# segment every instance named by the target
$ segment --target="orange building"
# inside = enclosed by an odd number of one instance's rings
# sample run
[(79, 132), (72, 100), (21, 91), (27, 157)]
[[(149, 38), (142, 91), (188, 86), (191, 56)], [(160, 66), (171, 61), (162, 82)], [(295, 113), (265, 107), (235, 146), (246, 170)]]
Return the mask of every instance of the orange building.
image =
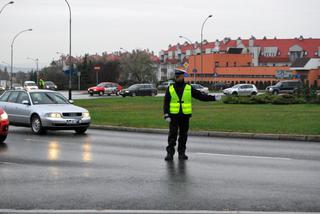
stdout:
[[(190, 57), (188, 69), (189, 76), (185, 81), (191, 82), (195, 81), (207, 84), (212, 84), (218, 82), (223, 82), (232, 85), (242, 83), (249, 83), (257, 85), (257, 86), (262, 85), (264, 86), (274, 84), (280, 80), (301, 78), (306, 84), (311, 86), (315, 84), (320, 87), (320, 72), (319, 68), (320, 62), (317, 64), (318, 58), (310, 61), (306, 60), (302, 63), (294, 65), (299, 66), (295, 68), (287, 66), (263, 66), (252, 67), (251, 65), (252, 58), (250, 54), (223, 54), (215, 53), (213, 54), (207, 54), (203, 55), (203, 70), (201, 73), (201, 56), (199, 55)], [(194, 68), (198, 69), (196, 73), (193, 72)]]

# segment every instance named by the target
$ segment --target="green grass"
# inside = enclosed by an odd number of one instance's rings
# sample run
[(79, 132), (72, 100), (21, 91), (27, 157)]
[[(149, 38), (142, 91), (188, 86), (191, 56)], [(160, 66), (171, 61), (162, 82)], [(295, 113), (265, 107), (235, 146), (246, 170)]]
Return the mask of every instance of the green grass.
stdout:
[[(298, 134), (320, 134), (320, 105), (312, 104), (280, 105), (273, 105), (269, 104), (261, 105), (244, 105), (238, 104), (234, 105), (228, 104), (224, 104), (220, 102), (201, 102), (193, 99), (193, 115), (190, 125), (191, 130), (208, 130), (221, 131), (242, 132), (265, 133)], [(93, 124), (135, 127), (158, 128), (168, 128), (168, 124), (163, 119), (162, 104), (163, 106), (163, 98), (155, 97), (128, 97), (124, 98), (95, 99), (85, 100), (77, 100), (75, 104), (86, 108), (90, 111), (93, 122)]]

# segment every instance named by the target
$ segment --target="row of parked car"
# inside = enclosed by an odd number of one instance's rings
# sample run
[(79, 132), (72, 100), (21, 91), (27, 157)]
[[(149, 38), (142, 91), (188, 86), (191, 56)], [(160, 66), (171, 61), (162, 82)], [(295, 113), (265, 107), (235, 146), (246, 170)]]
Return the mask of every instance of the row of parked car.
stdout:
[[(17, 83), (13, 83), (12, 85), (12, 89), (15, 90), (21, 90), (25, 89), (26, 90), (30, 90), (39, 89), (38, 85), (33, 81), (25, 81), (23, 85), (23, 87), (21, 84)], [(51, 81), (46, 81), (45, 80), (43, 89), (52, 90), (57, 90), (57, 85), (56, 85)], [(2, 89), (5, 90), (5, 88)]]
[[(110, 95), (114, 94), (124, 96), (122, 97), (129, 96), (154, 96), (158, 94), (158, 90), (166, 90), (170, 85), (174, 83), (173, 81), (162, 82), (156, 89), (153, 84), (135, 84), (125, 89), (117, 83), (103, 82), (96, 86), (88, 88), (88, 92), (92, 97), (95, 93), (101, 96), (105, 94)], [(268, 86), (265, 91), (268, 93), (276, 94), (285, 93), (296, 93), (303, 85), (300, 80), (288, 80), (284, 81), (279, 81), (276, 85), (272, 86)], [(258, 91), (257, 87), (253, 84), (238, 84), (231, 87), (225, 87), (221, 85), (217, 86), (217, 87), (226, 88), (222, 92), (226, 95), (235, 95), (242, 96), (253, 95), (257, 95)], [(202, 92), (203, 93), (208, 94), (210, 89), (199, 84), (191, 84), (192, 87)]]
[(90, 87), (88, 90), (88, 94), (91, 96), (95, 95), (93, 94), (98, 94), (99, 96), (106, 95), (104, 94), (109, 95), (109, 96), (113, 94), (118, 96), (119, 95), (124, 96), (122, 97), (131, 96), (153, 96), (157, 95), (157, 90), (153, 85), (148, 83), (142, 84), (135, 84), (125, 89), (117, 83), (107, 82), (103, 82), (97, 85), (98, 86)]
[[(96, 86), (88, 88), (88, 93), (91, 97), (92, 96), (96, 94), (100, 96), (107, 95), (120, 95), (124, 97), (129, 96), (153, 96), (157, 95), (158, 91), (159, 90), (163, 90), (170, 86), (174, 82), (167, 82), (158, 86), (158, 90), (153, 84), (148, 83), (140, 84), (135, 84), (125, 89), (122, 88), (118, 83), (106, 82), (102, 82)], [(191, 86), (200, 91), (207, 94), (209, 93), (209, 89), (199, 84), (191, 84)]]
[[(295, 94), (296, 93), (303, 87), (303, 83), (299, 80), (288, 80), (284, 81), (281, 81), (277, 83), (278, 84), (272, 86), (268, 86), (265, 90), (266, 93), (274, 94), (275, 95), (285, 93)], [(255, 85), (251, 84), (238, 84), (234, 86), (223, 90), (223, 93), (227, 95), (256, 95), (258, 94), (258, 90)]]

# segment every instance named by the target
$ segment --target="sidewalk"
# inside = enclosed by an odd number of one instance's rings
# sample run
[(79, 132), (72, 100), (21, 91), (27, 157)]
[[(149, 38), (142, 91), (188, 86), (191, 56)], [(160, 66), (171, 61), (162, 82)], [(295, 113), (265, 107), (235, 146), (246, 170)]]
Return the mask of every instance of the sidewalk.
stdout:
[[(254, 139), (277, 140), (297, 141), (301, 141), (320, 142), (320, 135), (304, 135), (282, 134), (277, 134), (255, 133), (251, 133), (229, 132), (207, 131), (189, 131), (189, 136), (193, 136), (214, 137), (231, 138)], [(122, 127), (118, 126), (96, 125), (91, 125), (90, 128), (93, 129), (106, 130), (117, 131), (136, 132), (143, 133), (166, 134), (168, 133), (168, 129), (160, 129), (144, 128)]]

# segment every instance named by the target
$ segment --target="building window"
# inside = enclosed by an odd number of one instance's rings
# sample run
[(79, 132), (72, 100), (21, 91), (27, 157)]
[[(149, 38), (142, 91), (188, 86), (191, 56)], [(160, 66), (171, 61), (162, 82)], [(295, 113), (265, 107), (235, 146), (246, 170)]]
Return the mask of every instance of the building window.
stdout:
[(229, 65), (228, 61), (227, 63), (226, 61), (226, 67), (230, 66)]
[(234, 63), (234, 67), (237, 67), (237, 63), (235, 61)]
[(219, 67), (219, 62), (217, 60), (215, 63), (215, 67)]

